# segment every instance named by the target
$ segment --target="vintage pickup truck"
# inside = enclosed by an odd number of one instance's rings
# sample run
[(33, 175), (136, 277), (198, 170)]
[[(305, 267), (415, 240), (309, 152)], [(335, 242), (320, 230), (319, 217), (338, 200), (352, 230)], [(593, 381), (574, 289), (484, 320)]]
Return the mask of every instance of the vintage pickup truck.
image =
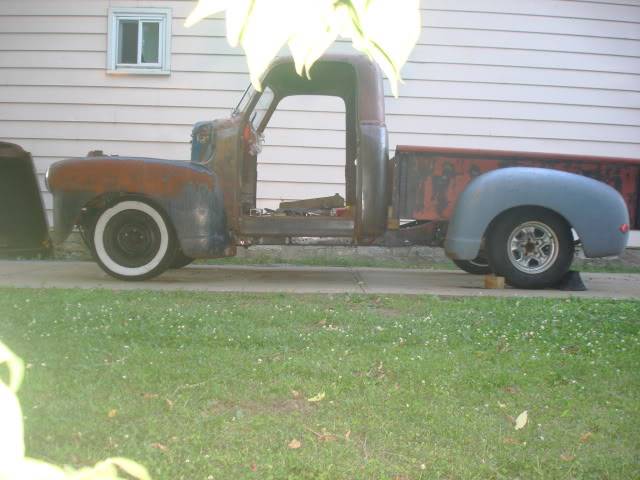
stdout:
[[(568, 272), (578, 243), (587, 257), (620, 255), (627, 243), (629, 228), (638, 228), (640, 160), (423, 147), (397, 146), (395, 157), (390, 159), (384, 107), (383, 81), (378, 68), (363, 56), (325, 56), (314, 65), (310, 79), (297, 76), (291, 58), (277, 59), (265, 74), (262, 92), (249, 88), (228, 119), (199, 122), (193, 127), (191, 162), (104, 155), (94, 151), (85, 158), (64, 160), (51, 166), (45, 179), (54, 199), (54, 241), (62, 242), (75, 226), (79, 227), (99, 266), (112, 276), (129, 281), (155, 277), (168, 268), (184, 266), (194, 259), (233, 256), (237, 247), (258, 244), (310, 244), (317, 240), (327, 244), (374, 245), (444, 245), (447, 254), (463, 269), (473, 273), (494, 272), (505, 277), (509, 284), (523, 288), (542, 288), (554, 285)], [(336, 96), (345, 103), (345, 208), (323, 208), (322, 202), (313, 209), (283, 208), (273, 211), (256, 208), (257, 166), (266, 126), (282, 98), (295, 95)]]

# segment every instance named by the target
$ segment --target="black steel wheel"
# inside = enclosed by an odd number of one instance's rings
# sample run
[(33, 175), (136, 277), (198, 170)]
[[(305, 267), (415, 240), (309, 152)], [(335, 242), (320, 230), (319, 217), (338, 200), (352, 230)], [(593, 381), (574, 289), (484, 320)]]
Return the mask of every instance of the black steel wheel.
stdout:
[(462, 270), (468, 273), (476, 275), (484, 275), (488, 274), (492, 272), (487, 259), (483, 256), (479, 256), (472, 260), (453, 260), (456, 266), (457, 266)]
[(560, 281), (570, 268), (574, 254), (574, 246), (571, 228), (563, 218), (551, 211), (536, 207), (528, 207), (509, 211), (493, 222), (487, 236), (487, 252), (489, 263), (496, 274), (504, 276), (507, 283), (518, 288), (536, 289), (552, 287)]
[(173, 262), (176, 251), (176, 239), (170, 224), (161, 210), (147, 202), (136, 199), (125, 199), (105, 209), (98, 215), (92, 231), (92, 253), (99, 266), (108, 274), (116, 278), (127, 280), (142, 280), (154, 277), (165, 271)]

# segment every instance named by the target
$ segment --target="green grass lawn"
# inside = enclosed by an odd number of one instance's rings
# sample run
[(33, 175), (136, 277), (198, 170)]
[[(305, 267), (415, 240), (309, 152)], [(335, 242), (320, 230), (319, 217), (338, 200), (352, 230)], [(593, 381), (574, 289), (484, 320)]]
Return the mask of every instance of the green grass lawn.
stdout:
[[(442, 299), (424, 296), (317, 295), (311, 296), (0, 289), (0, 337), (29, 364), (20, 396), (24, 410), (28, 455), (59, 463), (87, 465), (109, 456), (126, 456), (147, 465), (155, 479), (503, 479), (553, 479), (557, 478), (632, 479), (640, 476), (640, 302), (524, 299)], [(526, 409), (529, 421), (522, 430), (515, 430), (513, 420)], [(320, 402), (307, 400), (324, 393)]]

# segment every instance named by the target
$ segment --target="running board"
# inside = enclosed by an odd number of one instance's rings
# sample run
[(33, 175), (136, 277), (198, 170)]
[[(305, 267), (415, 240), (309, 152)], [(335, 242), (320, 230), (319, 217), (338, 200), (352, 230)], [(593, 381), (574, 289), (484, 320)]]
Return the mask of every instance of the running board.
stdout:
[(240, 236), (255, 236), (294, 237), (352, 237), (354, 232), (354, 223), (353, 219), (341, 217), (279, 216), (243, 216), (240, 221)]

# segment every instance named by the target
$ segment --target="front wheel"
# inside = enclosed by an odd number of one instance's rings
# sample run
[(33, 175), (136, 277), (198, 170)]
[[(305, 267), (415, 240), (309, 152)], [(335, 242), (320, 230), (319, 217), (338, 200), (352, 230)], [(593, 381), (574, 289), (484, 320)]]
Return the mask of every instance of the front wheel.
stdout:
[(496, 274), (504, 276), (507, 283), (518, 288), (536, 289), (551, 287), (557, 284), (568, 271), (574, 257), (574, 246), (571, 228), (563, 218), (551, 211), (539, 208), (532, 207), (510, 211), (496, 220), (489, 230), (487, 238), (487, 251), (489, 263)]
[(96, 261), (105, 272), (116, 278), (126, 280), (142, 280), (154, 277), (165, 271), (172, 263), (176, 250), (176, 240), (170, 225), (163, 212), (150, 204), (140, 200), (134, 199), (120, 201), (101, 212), (98, 216), (92, 232), (92, 252)]

